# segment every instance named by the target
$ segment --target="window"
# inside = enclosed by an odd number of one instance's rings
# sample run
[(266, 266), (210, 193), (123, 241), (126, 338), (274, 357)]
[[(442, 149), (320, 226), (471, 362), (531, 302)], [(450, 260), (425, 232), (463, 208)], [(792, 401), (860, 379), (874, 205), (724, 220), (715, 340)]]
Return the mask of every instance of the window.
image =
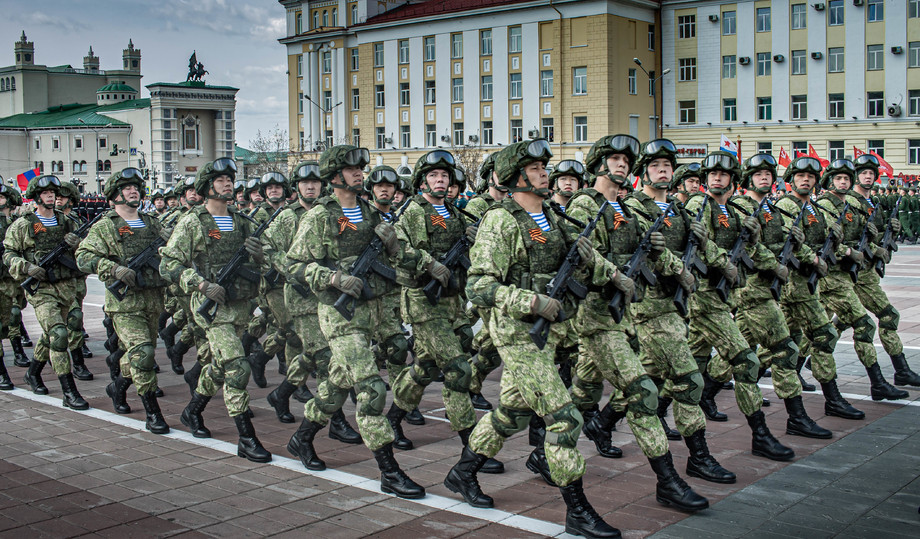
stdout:
[(909, 0), (908, 5), (908, 18), (916, 18), (920, 17), (920, 0)]
[(828, 99), (829, 106), (828, 115), (828, 119), (843, 119), (845, 114), (844, 103), (844, 93), (835, 93), (833, 94), (829, 94)]
[(327, 74), (331, 73), (331, 51), (324, 51), (322, 54), (322, 73)]
[(482, 124), (481, 134), (482, 132), (481, 142), (485, 145), (489, 145), (493, 144), (493, 123), (490, 121), (484, 121)]
[(36, 137), (35, 139), (34, 137), (34, 148), (35, 150), (39, 150), (41, 149), (40, 138)]
[(100, 136), (98, 139), (98, 145), (99, 149), (103, 149), (107, 148), (107, 137), (105, 136)]
[(867, 45), (867, 70), (880, 70), (884, 69), (884, 45)]
[(757, 53), (756, 57), (757, 61), (757, 76), (770, 76), (772, 67), (771, 58), (770, 53)]
[(481, 83), (481, 100), (487, 101), (491, 101), (493, 98), (493, 81), (492, 76), (482, 76)]
[(297, 105), (298, 113), (302, 115), (304, 107), (303, 98), (303, 93), (299, 91), (298, 96)]
[(546, 70), (541, 72), (541, 97), (552, 97), (554, 92), (553, 85), (553, 70)]
[(437, 146), (437, 140), (436, 125), (432, 124), (426, 124), (425, 128), (426, 138), (426, 146), (431, 147)]
[(807, 95), (791, 95), (792, 115), (792, 120), (803, 120), (807, 119)]
[(654, 70), (649, 71), (648, 80), (649, 86), (648, 93), (649, 97), (655, 96), (655, 89), (656, 85), (655, 80), (656, 79)]
[(828, 26), (834, 26), (843, 25), (845, 20), (844, 14), (845, 10), (843, 0), (831, 0), (828, 4)]
[(804, 4), (793, 4), (791, 7), (791, 27), (793, 30), (806, 28), (807, 5), (803, 3)]
[(791, 71), (792, 75), (805, 75), (807, 68), (807, 55), (805, 50), (793, 50), (791, 53)]
[(916, 165), (920, 164), (920, 139), (908, 139), (908, 164), (912, 165)]
[(680, 39), (695, 38), (695, 15), (678, 16), (678, 36)]
[(436, 102), (436, 90), (435, 81), (425, 81), (425, 105), (434, 105)]
[(772, 154), (772, 142), (757, 142), (757, 149), (758, 153), (763, 153)]
[(452, 103), (463, 103), (463, 78), (452, 78)]
[(61, 149), (59, 137), (55, 136), (53, 137), (52, 138), (52, 150), (54, 151), (58, 151)]
[(360, 147), (360, 130), (358, 129), (352, 129), (352, 145)]
[(845, 142), (841, 140), (842, 141), (829, 141), (828, 146), (829, 160), (832, 161), (845, 158)]
[(334, 140), (333, 131), (331, 130), (326, 130), (325, 133), (325, 138), (324, 142), (326, 147), (329, 148), (333, 146), (334, 146)]
[(636, 69), (628, 69), (628, 93), (632, 95), (637, 95), (637, 90)]
[(648, 50), (653, 51), (655, 50), (655, 26), (650, 24), (648, 27), (648, 35), (647, 33), (648, 41)]
[(313, 15), (313, 28), (319, 28), (319, 12), (314, 10)]
[(302, 12), (297, 12), (295, 16), (295, 34), (299, 34), (303, 33), (303, 16)]
[(587, 116), (574, 116), (574, 136), (575, 142), (586, 142), (588, 139), (588, 129)]
[(875, 152), (880, 157), (884, 158), (884, 150), (885, 152), (884, 144), (884, 140), (878, 139), (880, 140), (867, 140), (867, 153)]
[(376, 135), (376, 148), (381, 149), (385, 148), (386, 142), (385, 127), (376, 127), (375, 133)]
[(183, 134), (183, 150), (198, 150), (198, 126), (194, 124), (193, 125), (189, 125), (183, 122), (182, 128)]
[(384, 85), (375, 85), (375, 107), (380, 108), (385, 107), (385, 100)]
[(915, 68), (920, 67), (920, 41), (915, 42), (910, 42), (908, 45), (908, 68)]
[(843, 72), (844, 70), (844, 47), (838, 47), (836, 48), (829, 48), (827, 57), (828, 73)]
[(808, 155), (808, 145), (807, 141), (792, 141), (792, 154), (793, 158), (794, 158), (800, 155)]
[(884, 0), (867, 0), (867, 22), (879, 22), (884, 20)]
[(772, 97), (762, 97), (757, 99), (757, 120), (772, 120)]
[(400, 128), (400, 146), (403, 148), (407, 148), (411, 146), (410, 130), (410, 126), (406, 125), (402, 125)]
[(460, 146), (464, 145), (464, 124), (461, 122), (454, 122), (453, 125), (453, 145)]
[(519, 142), (523, 140), (523, 131), (522, 120), (511, 120), (511, 142)]
[(384, 64), (384, 51), (382, 43), (375, 43), (373, 47), (374, 53), (374, 67), (382, 67)]
[(77, 150), (83, 149), (83, 140), (81, 136), (75, 136), (74, 139), (74, 148)]
[(482, 30), (480, 33), (480, 54), (484, 56), (492, 55), (492, 32), (489, 28), (489, 30)]
[(756, 32), (767, 32), (771, 31), (771, 7), (764, 7), (762, 8), (757, 8), (756, 13)]
[(688, 101), (679, 101), (679, 123), (686, 124), (696, 123), (696, 114), (695, 101), (690, 100)]
[(352, 98), (352, 110), (355, 111), (360, 110), (360, 100), (359, 89), (355, 88), (351, 90)]
[(867, 92), (867, 116), (871, 118), (876, 118), (883, 117), (885, 112), (884, 99), (884, 92)]
[(522, 50), (522, 28), (519, 26), (509, 27), (509, 53), (520, 53)]
[(400, 106), (410, 106), (410, 92), (409, 83), (400, 83)]
[(328, 10), (323, 10), (322, 15), (322, 26), (325, 27), (329, 25), (328, 12)]
[(409, 64), (409, 40), (401, 40), (398, 42), (399, 58), (399, 64)]
[(451, 34), (451, 58), (457, 59), (463, 57), (463, 34)]
[(736, 55), (727, 55), (722, 57), (722, 79), (732, 79), (736, 77)]
[(573, 69), (573, 95), (587, 95), (587, 67), (577, 67)]
[(324, 112), (331, 112), (332, 106), (332, 91), (323, 91), (323, 98)]
[(696, 81), (696, 58), (681, 58), (679, 61), (679, 82)]
[(359, 48), (355, 48), (351, 50), (351, 69), (356, 72), (359, 68)]
[(541, 136), (550, 142), (554, 142), (554, 119), (550, 117), (551, 118), (541, 118)]
[(425, 37), (424, 40), (425, 61), (435, 61), (435, 37)]
[(332, 25), (333, 27), (337, 27), (338, 25), (337, 8), (333, 8), (332, 11)]
[(916, 116), (920, 115), (920, 90), (909, 90), (908, 95), (908, 116)]
[[(358, 20), (358, 9), (357, 5), (353, 5), (351, 8), (351, 23), (353, 24), (357, 24)], [(356, 142), (354, 145), (358, 145)]]
[(723, 121), (728, 122), (733, 122), (737, 121), (737, 100), (734, 98), (727, 98), (723, 100)]
[(297, 58), (296, 73), (298, 77), (304, 76), (303, 75), (303, 56), (298, 54)]
[(722, 35), (736, 35), (736, 11), (723, 11), (722, 14)]
[(510, 73), (510, 99), (518, 99), (522, 98), (522, 73)]

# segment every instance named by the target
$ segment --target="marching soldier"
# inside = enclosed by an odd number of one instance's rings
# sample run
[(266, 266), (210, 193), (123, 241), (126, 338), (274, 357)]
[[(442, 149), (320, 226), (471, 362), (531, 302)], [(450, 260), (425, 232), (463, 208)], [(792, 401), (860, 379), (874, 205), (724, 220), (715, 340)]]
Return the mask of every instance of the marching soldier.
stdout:
[(689, 163), (680, 166), (675, 170), (671, 184), (671, 189), (676, 192), (676, 197), (682, 204), (686, 204), (689, 199), (692, 195), (700, 192), (701, 176), (700, 170), (701, 166), (699, 163)]
[[(9, 338), (14, 355), (14, 365), (18, 367), (29, 367), (30, 361), (23, 348), (21, 325), (22, 316), (21, 311), (26, 305), (24, 290), (19, 286), (20, 282), (13, 278), (5, 262), (0, 269), (0, 323), (6, 331), (6, 337)], [(13, 214), (13, 209), (22, 207), (22, 197), (19, 191), (5, 185), (0, 185), (0, 240), (1, 242), (16, 218)]]
[[(93, 380), (94, 376), (85, 366), (85, 358), (92, 358), (93, 354), (86, 345), (84, 337), (86, 333), (83, 327), (83, 302), (87, 293), (86, 282), (86, 274), (75, 278), (76, 294), (76, 302), (69, 316), (74, 319), (80, 319), (80, 329), (70, 332), (70, 344), (73, 375), (78, 379), (84, 381)], [(72, 209), (80, 202), (80, 195), (76, 185), (70, 182), (62, 182), (59, 195), (56, 200), (56, 208), (76, 223), (78, 227), (83, 224), (83, 219)]]
[(585, 180), (585, 169), (583, 164), (576, 160), (567, 159), (559, 162), (554, 168), (550, 176), (550, 184), (553, 191), (553, 195), (552, 200), (557, 203), (564, 212), (567, 205), (577, 191), (583, 187)]

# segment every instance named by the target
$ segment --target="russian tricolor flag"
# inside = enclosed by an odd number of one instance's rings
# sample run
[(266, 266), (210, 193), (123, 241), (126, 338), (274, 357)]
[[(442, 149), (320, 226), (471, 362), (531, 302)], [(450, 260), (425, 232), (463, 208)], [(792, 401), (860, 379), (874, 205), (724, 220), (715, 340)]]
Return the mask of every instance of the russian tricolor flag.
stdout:
[(29, 181), (36, 177), (40, 174), (40, 169), (36, 168), (17, 175), (17, 181), (19, 188), (20, 192), (25, 192)]

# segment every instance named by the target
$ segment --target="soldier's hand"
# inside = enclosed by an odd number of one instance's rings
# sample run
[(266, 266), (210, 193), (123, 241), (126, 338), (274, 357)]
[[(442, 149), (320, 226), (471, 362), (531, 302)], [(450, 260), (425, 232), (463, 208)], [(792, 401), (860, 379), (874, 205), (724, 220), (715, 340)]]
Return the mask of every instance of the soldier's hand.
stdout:
[(798, 246), (804, 245), (805, 241), (804, 231), (798, 226), (794, 226), (790, 228), (790, 233), (793, 240)]
[(439, 282), (444, 288), (448, 287), (451, 271), (444, 265), (437, 260), (433, 260), (427, 269), (428, 275)]
[(789, 271), (788, 267), (782, 264), (777, 264), (776, 268), (773, 269), (772, 272), (778, 280), (779, 279), (782, 283), (787, 283), (789, 275)]
[(738, 282), (739, 274), (738, 268), (732, 262), (728, 261), (725, 266), (722, 270), (722, 272), (729, 284), (732, 287)]
[(551, 321), (555, 321), (557, 318), (562, 306), (561, 302), (543, 294), (536, 294), (531, 302), (531, 314), (536, 315)]
[(828, 273), (828, 265), (826, 261), (816, 256), (812, 264), (817, 274), (821, 277), (825, 277)]
[(72, 249), (76, 249), (79, 245), (82, 240), (79, 236), (71, 232), (65, 234), (63, 239), (66, 244)]
[(889, 222), (889, 226), (891, 227), (892, 233), (894, 236), (898, 236), (901, 231), (901, 225), (899, 219), (895, 218), (891, 218)]
[(136, 286), (136, 272), (128, 267), (120, 265), (117, 265), (113, 270), (113, 275), (117, 281), (119, 280), (128, 285), (132, 287)]
[(690, 229), (692, 234), (697, 238), (698, 245), (701, 249), (705, 249), (709, 239), (708, 235), (708, 231), (705, 225), (701, 222), (696, 221), (692, 221), (690, 225)]
[(259, 239), (250, 236), (245, 239), (243, 245), (253, 262), (260, 264), (264, 261), (264, 255), (261, 242)]
[(393, 256), (399, 251), (399, 244), (395, 229), (392, 224), (381, 222), (375, 227), (374, 231), (383, 244), (389, 256)]
[(666, 247), (665, 238), (661, 232), (656, 231), (651, 233), (649, 237), (650, 250), (648, 255), (650, 259), (655, 260), (663, 253)]
[(346, 294), (355, 298), (359, 297), (364, 286), (363, 281), (359, 278), (345, 274), (338, 270), (333, 276), (330, 285)]
[(761, 226), (757, 218), (753, 216), (746, 216), (742, 222), (743, 227), (748, 230), (754, 243), (759, 240), (761, 230)]
[(618, 271), (611, 280), (612, 285), (623, 293), (626, 303), (632, 302), (635, 295), (635, 282), (622, 271)]
[(478, 226), (474, 225), (469, 225), (466, 229), (465, 234), (467, 239), (471, 244), (475, 242), (476, 236), (478, 232)]
[(830, 232), (834, 234), (835, 239), (839, 242), (843, 239), (843, 228), (842, 224), (835, 222), (830, 228)]
[(870, 222), (867, 225), (867, 230), (870, 240), (876, 238), (879, 234), (879, 232), (877, 228), (874, 223)]
[(212, 300), (221, 305), (225, 304), (227, 300), (226, 290), (220, 285), (206, 281), (203, 281), (198, 287), (200, 292), (205, 295), (205, 297)]
[(31, 277), (40, 281), (47, 281), (47, 273), (45, 269), (37, 265), (30, 263), (27, 269), (27, 274)]
[(581, 267), (594, 268), (594, 250), (593, 246), (588, 238), (580, 235), (576, 242), (576, 249), (581, 259)]
[(849, 248), (846, 256), (853, 262), (858, 265), (862, 263), (864, 259), (863, 253), (857, 249), (853, 248)]
[(684, 267), (680, 273), (676, 276), (678, 283), (688, 294), (693, 292), (696, 283), (696, 279), (693, 273), (688, 268)]
[(876, 247), (873, 253), (873, 257), (877, 259), (881, 260), (886, 264), (890, 262), (891, 257), (891, 253), (886, 249), (882, 247)]
[(170, 238), (173, 231), (173, 227), (162, 227), (160, 232), (160, 236), (164, 241), (168, 241)]

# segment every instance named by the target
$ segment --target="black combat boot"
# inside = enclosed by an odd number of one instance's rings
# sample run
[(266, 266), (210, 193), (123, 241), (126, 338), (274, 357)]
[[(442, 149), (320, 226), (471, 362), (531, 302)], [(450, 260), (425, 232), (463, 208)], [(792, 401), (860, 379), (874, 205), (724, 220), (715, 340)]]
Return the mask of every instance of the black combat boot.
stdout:
[(247, 357), (252, 354), (253, 345), (258, 340), (246, 331), (241, 337), (241, 343), (244, 349), (244, 353)]
[(70, 351), (72, 363), (72, 369), (74, 377), (82, 381), (89, 381), (94, 379), (94, 375), (86, 368), (84, 356), (81, 346)]
[(186, 371), (183, 377), (189, 388), (191, 394), (194, 395), (197, 388), (203, 367), (200, 362), (196, 361), (195, 362), (192, 367)]
[(117, 349), (112, 352), (106, 357), (105, 362), (110, 372), (110, 379), (114, 381), (120, 374), (120, 360), (126, 352), (120, 349)]
[(393, 455), (393, 443), (385, 445), (377, 450), (373, 451), (374, 456), (377, 461), (381, 474), (381, 491), (385, 493), (393, 494), (399, 497), (407, 499), (417, 499), (425, 497), (425, 489), (410, 479), (399, 466)]
[(33, 347), (33, 342), (30, 338), (24, 323), (23, 321), (20, 321), (20, 331), (22, 338), (22, 343), (24, 347), (29, 347), (29, 348)]
[(157, 399), (152, 391), (142, 395), (139, 395), (144, 407), (146, 415), (146, 421), (145, 426), (147, 430), (154, 434), (165, 434), (169, 432), (169, 427), (165, 421), (158, 403)]
[(90, 358), (95, 357), (93, 353), (86, 344), (85, 341), (81, 346), (81, 350), (83, 354), (84, 358)]
[(886, 381), (877, 362), (870, 367), (866, 368), (871, 383), (870, 390), (871, 396), (873, 401), (886, 400), (893, 400), (906, 399), (910, 396), (907, 391), (898, 389)]
[(675, 429), (671, 429), (666, 420), (667, 411), (672, 401), (672, 399), (668, 397), (659, 397), (658, 400), (657, 416), (659, 417), (662, 427), (668, 440), (675, 441), (679, 441), (681, 438), (681, 434)]
[(684, 438), (690, 454), (688, 460), (686, 470), (687, 475), (715, 483), (732, 484), (736, 482), (736, 475), (721, 466), (711, 454), (705, 439), (705, 429), (700, 429), (690, 436)]
[(480, 393), (476, 393), (470, 392), (470, 396), (472, 405), (474, 409), (481, 410), (493, 410), (493, 405)]
[(167, 348), (167, 355), (170, 361), (173, 371), (177, 374), (181, 374), (185, 373), (185, 369), (182, 364), (184, 355), (190, 350), (191, 346), (183, 341), (181, 340), (173, 346)]
[(818, 425), (813, 419), (808, 416), (803, 404), (801, 395), (783, 400), (788, 414), (786, 433), (788, 434), (820, 439), (828, 439), (832, 438), (832, 432)]
[(714, 399), (722, 388), (723, 384), (712, 379), (707, 373), (703, 373), (704, 385), (700, 401), (700, 407), (709, 420), (719, 422), (724, 422), (728, 420), (727, 415), (719, 411)]
[(201, 414), (211, 399), (211, 397), (194, 392), (191, 400), (180, 416), (180, 420), (182, 424), (189, 428), (194, 437), (199, 438), (211, 438), (211, 432), (206, 428)]
[(292, 394), (292, 398), (302, 403), (305, 403), (314, 398), (312, 393), (306, 384), (296, 389), (296, 391)]
[(127, 414), (131, 413), (131, 409), (126, 400), (126, 396), (127, 390), (131, 384), (132, 380), (119, 375), (115, 380), (106, 386), (105, 391), (108, 396), (112, 399), (114, 409), (117, 414)]
[(267, 388), (267, 381), (265, 377), (265, 368), (267, 363), (271, 358), (261, 348), (252, 354), (247, 358), (251, 367), (252, 379), (259, 388)]
[(617, 421), (625, 416), (625, 412), (614, 411), (609, 402), (605, 407), (598, 412), (593, 418), (585, 422), (583, 429), (584, 434), (594, 443), (599, 454), (606, 458), (621, 458), (623, 455), (622, 450), (617, 447), (612, 445), (612, 429)]
[(258, 439), (253, 425), (248, 414), (243, 413), (233, 416), (239, 434), (238, 449), (238, 456), (257, 463), (266, 463), (272, 461), (272, 455), (262, 445)]
[(65, 375), (58, 376), (62, 389), (64, 406), (76, 410), (85, 410), (89, 409), (89, 405), (80, 394), (76, 386), (73, 374), (69, 373)]
[(452, 467), (444, 481), (444, 485), (451, 491), (460, 494), (466, 502), (473, 507), (486, 508), (494, 507), (494, 500), (483, 493), (478, 482), (477, 474), (489, 457), (475, 453), (465, 445), (462, 452), (459, 462)]
[(792, 449), (782, 445), (771, 433), (765, 423), (765, 416), (762, 410), (759, 410), (746, 417), (752, 432), (752, 453), (757, 456), (761, 456), (776, 461), (788, 461), (796, 457)]
[(268, 403), (273, 407), (280, 422), (285, 423), (291, 423), (295, 422), (295, 418), (290, 411), (289, 404), (290, 397), (296, 390), (295, 386), (285, 378), (280, 385), (267, 396)]
[(41, 372), (45, 365), (45, 362), (40, 362), (33, 358), (30, 363), (28, 370), (24, 376), (24, 380), (30, 387), (34, 394), (41, 395), (47, 395), (49, 392), (42, 379)]
[(528, 470), (540, 476), (549, 486), (558, 487), (552, 479), (545, 453), (545, 446), (541, 444), (534, 448), (525, 464)]
[(14, 386), (9, 376), (5, 363), (3, 359), (2, 351), (2, 347), (0, 347), (0, 390), (7, 391), (13, 390)]
[(362, 436), (350, 425), (346, 418), (341, 407), (337, 412), (332, 415), (330, 419), (329, 437), (340, 442), (348, 444), (363, 444)]
[(24, 351), (21, 337), (14, 337), (10, 339), (12, 349), (14, 353), (14, 365), (18, 367), (28, 367), (30, 360)]
[[(503, 463), (493, 458), (489, 458), (481, 468), (481, 473), (494, 474), (502, 474), (505, 470)], [(469, 437), (472, 432), (473, 428), (467, 428), (457, 432), (464, 447), (468, 446), (469, 442)]]
[(287, 370), (287, 364), (285, 351), (283, 349), (277, 353), (276, 356), (278, 360), (278, 374), (282, 376), (286, 376)]
[(707, 499), (694, 492), (675, 470), (671, 453), (669, 452), (662, 456), (648, 459), (651, 466), (657, 477), (656, 494), (656, 500), (663, 505), (673, 506), (684, 511), (694, 512), (708, 508), (709, 504)]
[(159, 314), (158, 319), (158, 324), (157, 328), (158, 332), (163, 330), (166, 326), (170, 319), (172, 315), (164, 310)]
[(287, 446), (287, 449), (289, 453), (299, 458), (305, 467), (310, 470), (319, 471), (326, 470), (326, 463), (318, 457), (313, 446), (313, 441), (317, 432), (325, 427), (319, 423), (313, 422), (305, 417), (298, 429), (292, 436)]
[(542, 417), (534, 413), (531, 415), (528, 432), (528, 444), (534, 447), (542, 447), (545, 439), (546, 427), (545, 422)]
[(799, 355), (797, 362), (796, 369), (797, 375), (802, 386), (802, 391), (807, 392), (813, 392), (817, 389), (815, 385), (807, 382), (801, 375), (801, 371), (806, 362), (807, 358), (801, 355)]
[(902, 353), (891, 357), (891, 361), (894, 368), (895, 369), (894, 380), (895, 385), (906, 385), (920, 387), (920, 375), (911, 370), (906, 360), (905, 355)]
[(393, 444), (397, 449), (404, 450), (410, 450), (414, 448), (414, 444), (404, 435), (401, 423), (407, 412), (398, 407), (394, 402), (386, 415), (386, 416), (394, 432), (395, 438)]
[(583, 491), (582, 477), (566, 486), (560, 488), (564, 500), (567, 507), (565, 529), (568, 534), (593, 538), (621, 538), (620, 531), (606, 523), (594, 509), (588, 501)]
[(405, 421), (409, 424), (417, 426), (425, 425), (426, 421), (423, 415), (419, 411), (418, 406), (410, 412), (406, 414)]
[(835, 379), (828, 382), (821, 382), (821, 386), (825, 399), (825, 411), (826, 415), (834, 416), (852, 420), (861, 420), (865, 418), (865, 413), (852, 406), (840, 393)]
[(158, 334), (163, 341), (166, 348), (174, 347), (176, 343), (175, 338), (178, 333), (180, 329), (173, 321), (163, 328), (159, 330)]

